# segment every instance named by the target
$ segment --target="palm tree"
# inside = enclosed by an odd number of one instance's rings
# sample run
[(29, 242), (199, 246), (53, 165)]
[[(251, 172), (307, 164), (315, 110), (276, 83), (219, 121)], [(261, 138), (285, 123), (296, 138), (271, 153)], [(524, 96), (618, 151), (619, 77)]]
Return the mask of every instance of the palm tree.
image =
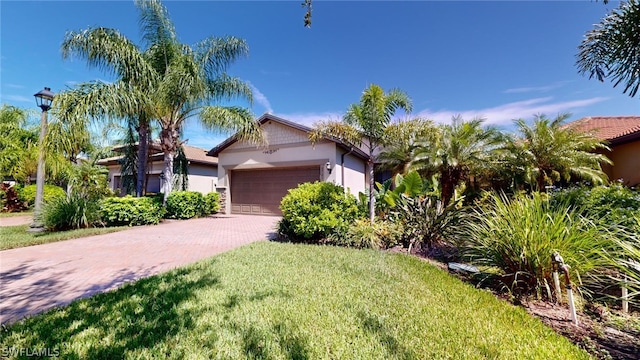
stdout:
[(411, 111), (411, 100), (405, 93), (397, 89), (393, 89), (386, 93), (379, 85), (372, 84), (363, 91), (360, 102), (349, 107), (341, 122), (330, 121), (320, 122), (315, 125), (313, 130), (310, 134), (310, 141), (314, 143), (325, 137), (333, 137), (358, 147), (362, 147), (367, 150), (368, 158), (369, 190), (369, 214), (371, 223), (373, 223), (375, 214), (374, 181), (374, 164), (376, 152), (387, 143), (386, 130), (390, 123), (392, 117), (399, 108), (405, 111)]
[(520, 176), (533, 188), (543, 192), (547, 185), (551, 185), (562, 180), (569, 181), (572, 177), (589, 181), (595, 184), (600, 184), (607, 181), (607, 176), (601, 169), (601, 163), (613, 164), (605, 155), (595, 152), (599, 150), (610, 150), (607, 146), (601, 141), (589, 134), (577, 131), (561, 124), (571, 115), (563, 114), (550, 121), (545, 115), (536, 115), (532, 126), (527, 125), (526, 120), (520, 119), (514, 121), (520, 135), (509, 138), (506, 143), (506, 163), (515, 176)]
[(483, 119), (474, 119), (470, 121), (465, 121), (460, 117), (454, 117), (451, 124), (441, 125), (439, 139), (435, 142), (418, 142), (410, 168), (428, 174), (432, 173), (437, 175), (442, 188), (441, 193), (443, 203), (448, 204), (453, 197), (455, 188), (463, 182), (469, 182), (472, 176), (476, 177), (485, 172), (492, 165), (494, 153), (501, 140), (501, 133), (494, 128), (482, 128)]
[(387, 143), (380, 152), (377, 159), (380, 164), (380, 169), (385, 170), (391, 170), (393, 177), (397, 174), (406, 174), (409, 170), (415, 151), (418, 147), (418, 143), (436, 143), (439, 135), (438, 127), (430, 120), (418, 118), (405, 121), (400, 121), (389, 125), (385, 130), (386, 134)]
[[(139, 144), (146, 144), (150, 120), (158, 122), (160, 129), (160, 146), (164, 154), (164, 165), (163, 170), (165, 199), (173, 189), (173, 161), (177, 150), (181, 144), (179, 136), (187, 118), (197, 116), (205, 127), (215, 131), (234, 132), (239, 139), (255, 142), (261, 142), (263, 137), (259, 127), (249, 110), (235, 106), (214, 106), (210, 103), (238, 98), (252, 100), (251, 88), (241, 80), (226, 74), (227, 67), (236, 59), (247, 54), (248, 48), (244, 40), (233, 37), (220, 38), (210, 37), (192, 46), (180, 43), (166, 9), (158, 0), (135, 0), (140, 13), (141, 30), (146, 47), (143, 51), (116, 30), (99, 28), (67, 33), (62, 49), (65, 54), (76, 53), (86, 58), (90, 64), (110, 70), (118, 79), (112, 84), (98, 83), (88, 84), (90, 89), (82, 97), (82, 107), (94, 116), (137, 117), (139, 128)], [(138, 155), (138, 184), (144, 175), (140, 162), (148, 157), (140, 151)]]
[(614, 83), (614, 87), (621, 83), (625, 84), (623, 94), (629, 92), (630, 97), (634, 97), (640, 87), (640, 38), (640, 2), (637, 0), (621, 1), (618, 9), (612, 11), (596, 25), (594, 29), (588, 32), (585, 36), (579, 47), (578, 59), (576, 64), (580, 74), (589, 73), (590, 78), (596, 77), (600, 82), (609, 77)]

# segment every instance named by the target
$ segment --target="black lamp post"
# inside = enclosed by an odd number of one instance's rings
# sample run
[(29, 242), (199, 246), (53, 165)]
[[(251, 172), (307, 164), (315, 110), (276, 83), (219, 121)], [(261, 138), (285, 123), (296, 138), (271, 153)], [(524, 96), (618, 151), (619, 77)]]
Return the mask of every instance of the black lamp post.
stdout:
[(38, 153), (39, 151), (38, 159), (36, 183), (36, 193), (34, 215), (33, 221), (30, 225), (30, 231), (35, 232), (43, 231), (44, 229), (41, 218), (45, 177), (45, 161), (44, 140), (47, 130), (47, 113), (50, 108), (55, 95), (48, 86), (34, 95), (36, 99), (37, 106), (42, 109), (40, 131)]

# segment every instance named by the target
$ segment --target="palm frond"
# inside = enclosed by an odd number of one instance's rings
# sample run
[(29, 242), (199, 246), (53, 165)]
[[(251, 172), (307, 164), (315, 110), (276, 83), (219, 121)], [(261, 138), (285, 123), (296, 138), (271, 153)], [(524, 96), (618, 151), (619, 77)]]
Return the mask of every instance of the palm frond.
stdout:
[(196, 58), (205, 70), (209, 77), (213, 78), (220, 74), (225, 72), (228, 66), (236, 60), (240, 58), (248, 55), (248, 46), (244, 39), (229, 36), (224, 38), (216, 37), (210, 37), (198, 43), (195, 47), (197, 54)]
[(205, 106), (200, 113), (200, 119), (203, 126), (210, 130), (225, 133), (231, 133), (235, 134), (236, 138), (241, 141), (245, 141), (259, 145), (267, 145), (266, 139), (261, 128), (254, 118), (252, 113), (248, 109), (239, 107)]
[(314, 144), (325, 138), (331, 138), (339, 140), (354, 147), (358, 147), (362, 146), (363, 142), (362, 134), (359, 129), (351, 125), (342, 122), (332, 121), (318, 121), (313, 126), (313, 130), (310, 132), (309, 137), (310, 141)]

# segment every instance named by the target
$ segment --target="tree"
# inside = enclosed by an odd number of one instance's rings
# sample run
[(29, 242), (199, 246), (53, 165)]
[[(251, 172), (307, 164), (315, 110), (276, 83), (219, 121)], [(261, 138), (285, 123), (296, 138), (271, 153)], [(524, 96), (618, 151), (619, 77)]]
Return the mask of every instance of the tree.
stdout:
[[(116, 30), (100, 28), (68, 33), (63, 44), (63, 49), (80, 53), (93, 65), (109, 69), (118, 76), (118, 81), (112, 84), (93, 83), (98, 86), (95, 96), (98, 101), (104, 100), (104, 104), (98, 103), (85, 108), (95, 109), (95, 113), (120, 116), (137, 116), (141, 130), (150, 120), (158, 122), (160, 129), (160, 147), (164, 154), (164, 164), (163, 171), (165, 200), (173, 187), (173, 161), (177, 150), (181, 144), (179, 136), (185, 120), (197, 115), (204, 127), (215, 131), (235, 132), (238, 139), (256, 142), (263, 141), (262, 133), (249, 110), (236, 106), (214, 106), (210, 103), (240, 98), (252, 101), (251, 88), (241, 80), (226, 74), (227, 67), (238, 58), (247, 54), (248, 48), (244, 40), (233, 37), (220, 38), (212, 36), (192, 46), (179, 43), (173, 23), (169, 18), (167, 10), (158, 0), (135, 0), (140, 14), (141, 30), (146, 47), (143, 51)], [(140, 130), (139, 143), (145, 143), (148, 125), (144, 131)], [(146, 158), (146, 154), (138, 153), (138, 162)], [(138, 170), (140, 183), (140, 163)]]
[(314, 143), (325, 137), (334, 137), (357, 147), (362, 147), (367, 150), (368, 158), (369, 192), (369, 214), (371, 223), (373, 223), (375, 214), (374, 181), (374, 163), (378, 149), (387, 144), (386, 130), (390, 123), (392, 117), (399, 108), (409, 112), (412, 108), (411, 101), (407, 94), (397, 89), (393, 89), (386, 93), (379, 85), (372, 84), (363, 91), (360, 102), (349, 107), (341, 122), (330, 121), (320, 122), (315, 125), (313, 130), (310, 134), (310, 141)]
[(580, 74), (589, 74), (589, 78), (595, 78), (602, 82), (606, 79), (611, 79), (614, 83), (614, 87), (623, 82), (624, 86), (623, 93), (628, 93), (632, 98), (636, 95), (640, 86), (640, 2), (636, 0), (630, 0), (626, 2), (622, 1), (617, 9), (612, 10), (595, 28), (587, 33), (580, 45), (576, 64)]
[(552, 185), (562, 180), (569, 181), (572, 177), (598, 184), (607, 181), (607, 177), (600, 167), (602, 163), (613, 164), (605, 155), (595, 152), (599, 150), (610, 150), (607, 146), (601, 141), (589, 134), (577, 131), (561, 124), (571, 115), (563, 114), (550, 121), (545, 115), (536, 115), (532, 126), (527, 125), (526, 120), (520, 119), (515, 121), (519, 134), (508, 139), (506, 143), (506, 161), (509, 168), (516, 176), (521, 176), (532, 187), (544, 193), (546, 185)]
[(397, 174), (406, 174), (412, 161), (415, 151), (418, 147), (418, 143), (422, 142), (424, 147), (426, 142), (436, 143), (439, 135), (438, 127), (430, 120), (417, 118), (405, 121), (400, 121), (389, 125), (385, 130), (386, 134), (387, 144), (381, 151), (377, 159), (380, 164), (380, 169), (391, 171), (393, 176)]
[(437, 174), (439, 182), (442, 188), (441, 193), (443, 204), (448, 204), (453, 197), (455, 188), (463, 182), (469, 182), (471, 176), (477, 176), (485, 172), (487, 168), (493, 163), (492, 157), (502, 137), (499, 131), (494, 128), (482, 128), (483, 119), (474, 119), (470, 121), (465, 121), (460, 117), (454, 117), (451, 124), (440, 125), (440, 135), (435, 144), (431, 142), (419, 142), (410, 168), (429, 174)]

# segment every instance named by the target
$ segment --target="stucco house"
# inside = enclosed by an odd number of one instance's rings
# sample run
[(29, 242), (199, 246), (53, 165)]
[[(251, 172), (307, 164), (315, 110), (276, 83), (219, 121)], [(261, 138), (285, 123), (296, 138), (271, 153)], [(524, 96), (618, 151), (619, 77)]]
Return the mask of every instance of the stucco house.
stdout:
[[(217, 158), (207, 155), (207, 150), (191, 146), (184, 144), (183, 147), (188, 164), (188, 190), (200, 192), (204, 194), (216, 191), (218, 176), (218, 171)], [(162, 185), (163, 154), (158, 144), (152, 144), (149, 149), (150, 154), (147, 171), (148, 175), (147, 188), (147, 193), (157, 193), (161, 191)], [(117, 156), (99, 160), (97, 164), (106, 166), (109, 171), (109, 181), (110, 187), (115, 193), (123, 194), (122, 187), (120, 161), (123, 156)], [(123, 149), (123, 146), (114, 148), (115, 152)]]
[(366, 167), (367, 155), (360, 149), (351, 147), (335, 139), (328, 138), (312, 144), (308, 137), (311, 128), (269, 114), (265, 114), (257, 119), (266, 137), (268, 146), (261, 146), (239, 141), (233, 135), (209, 151), (208, 155), (218, 159), (218, 185), (217, 190), (221, 195), (222, 211), (226, 213), (272, 215), (281, 215), (279, 205), (282, 197), (286, 195), (287, 191), (301, 183), (315, 181), (328, 181), (341, 185), (354, 194), (365, 191), (367, 180)]
[(607, 164), (603, 164), (603, 170), (608, 176), (610, 180), (621, 180), (626, 186), (635, 186), (640, 185), (640, 116), (619, 116), (615, 117), (584, 117), (566, 125), (579, 131), (591, 133), (596, 137), (607, 142), (611, 150), (602, 152), (614, 163), (613, 166)]

